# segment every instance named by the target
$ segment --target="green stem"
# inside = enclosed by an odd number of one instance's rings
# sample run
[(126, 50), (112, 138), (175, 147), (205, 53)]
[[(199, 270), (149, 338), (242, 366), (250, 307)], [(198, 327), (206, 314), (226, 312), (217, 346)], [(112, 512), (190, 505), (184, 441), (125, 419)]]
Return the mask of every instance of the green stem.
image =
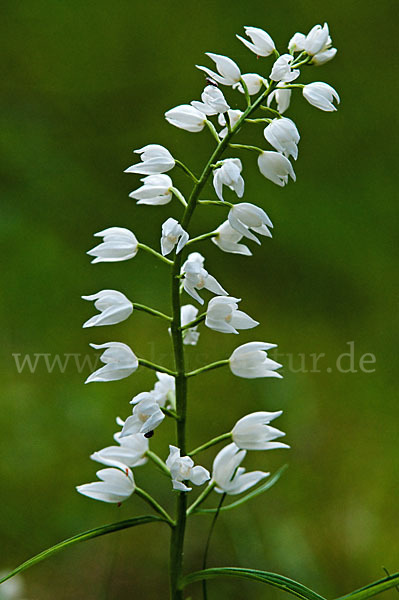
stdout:
[(281, 118), (281, 114), (277, 110), (270, 108), (271, 107), (261, 105), (259, 108), (262, 110), (271, 112), (271, 113), (276, 115), (277, 117)]
[(173, 265), (173, 261), (170, 260), (162, 255), (152, 248), (144, 244), (140, 243), (138, 243), (138, 248), (142, 249), (158, 258), (160, 260), (164, 262), (169, 265)]
[(152, 496), (142, 489), (136, 486), (134, 493), (140, 497), (146, 502), (159, 514), (174, 528), (175, 524), (173, 520), (167, 512)]
[[(175, 359), (176, 383), (177, 444), (181, 450), (182, 455), (186, 455), (186, 435), (185, 431), (187, 404), (187, 377), (185, 370), (183, 339), (181, 329), (180, 274), (182, 262), (182, 252), (174, 257), (172, 272), (172, 311), (173, 319), (171, 325), (171, 332)], [(218, 143), (191, 192), (180, 225), (187, 231), (192, 217), (198, 202), (199, 197), (212, 171), (212, 166), (221, 158), (231, 139), (240, 129), (246, 118), (250, 116), (262, 103), (271, 91), (277, 86), (273, 81), (266, 90), (245, 110), (232, 129), (220, 140), (213, 125), (209, 121), (205, 122)], [(186, 523), (187, 493), (181, 492), (178, 496), (176, 510), (176, 524), (172, 532), (170, 547), (170, 588), (171, 600), (183, 600), (183, 587), (182, 576), (184, 541)]]
[[(202, 569), (205, 570), (207, 565), (207, 561), (210, 544), (212, 536), (216, 523), (218, 517), (220, 513), (220, 510), (224, 501), (226, 497), (225, 492), (221, 497), (217, 510), (212, 520), (205, 547), (202, 565)], [(205, 579), (202, 582), (203, 596), (203, 600), (207, 600), (208, 597), (207, 592), (207, 583)]]
[(212, 491), (216, 484), (212, 480), (209, 484), (197, 498), (190, 506), (187, 510), (187, 516), (188, 516), (193, 513), (198, 506), (203, 502)]
[(139, 358), (138, 361), (141, 366), (144, 366), (150, 369), (164, 373), (165, 373), (172, 376), (176, 376), (175, 372), (162, 366), (158, 365), (147, 360)]
[(191, 377), (202, 373), (211, 370), (225, 366), (229, 363), (229, 359), (226, 359), (218, 361), (211, 363), (193, 371), (187, 373), (186, 375), (187, 377)]
[[(187, 203), (184, 197), (178, 189), (174, 187), (172, 187), (170, 188), (172, 192), (178, 199), (185, 208), (187, 207)], [(170, 261), (170, 264), (173, 264), (173, 261)]]
[(234, 206), (234, 204), (226, 201), (222, 201), (204, 200), (200, 200), (199, 199), (198, 204), (203, 205), (213, 205), (226, 207), (230, 207), (230, 208)]
[(197, 318), (185, 325), (181, 327), (182, 332), (183, 331), (187, 329), (191, 328), (197, 325), (203, 321), (206, 317), (206, 313), (200, 314)]
[(262, 123), (269, 123), (273, 120), (272, 119), (266, 118), (258, 118), (256, 119), (247, 119), (246, 122), (255, 124)]
[(162, 412), (167, 416), (171, 417), (172, 418), (177, 419), (177, 415), (174, 410), (169, 409), (164, 407), (161, 407)]
[(231, 438), (231, 432), (229, 432), (216, 437), (212, 439), (188, 453), (188, 456), (193, 456), (198, 453), (202, 451), (223, 441)]
[(169, 478), (170, 476), (170, 471), (169, 469), (163, 460), (155, 453), (149, 450), (147, 450), (145, 454), (155, 464), (160, 468), (162, 472), (166, 474)]
[(182, 162), (176, 159), (175, 160), (175, 164), (181, 168), (196, 184), (198, 180), (198, 179), (190, 169)]
[(207, 233), (206, 233), (191, 239), (186, 243), (186, 246), (188, 246), (193, 243), (201, 241), (207, 239), (215, 237), (218, 235), (215, 231)]
[[(220, 139), (216, 130), (212, 122), (206, 119), (205, 122), (206, 125), (214, 138), (218, 143), (219, 144), (220, 143)], [(201, 180), (201, 177), (199, 181), (198, 179), (197, 185)]]
[(243, 78), (241, 78), (240, 80), (244, 93), (247, 104), (247, 108), (248, 107), (251, 105), (251, 101), (249, 92), (248, 87)]
[(232, 148), (243, 149), (255, 151), (259, 153), (263, 153), (263, 150), (255, 146), (250, 145), (238, 144), (234, 144), (230, 143), (229, 146)]
[(160, 317), (166, 320), (171, 321), (172, 321), (172, 318), (157, 310), (142, 304), (134, 303), (133, 302), (133, 306), (135, 310), (146, 312), (154, 316)]

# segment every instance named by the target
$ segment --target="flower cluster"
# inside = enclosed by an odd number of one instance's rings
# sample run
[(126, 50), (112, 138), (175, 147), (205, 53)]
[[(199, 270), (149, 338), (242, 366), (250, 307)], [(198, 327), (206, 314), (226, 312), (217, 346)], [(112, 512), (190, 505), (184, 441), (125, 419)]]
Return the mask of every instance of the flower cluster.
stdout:
[[(77, 487), (78, 492), (95, 499), (118, 504), (136, 492), (147, 500), (151, 497), (136, 486), (133, 470), (152, 460), (170, 479), (172, 489), (184, 494), (192, 491), (192, 486), (206, 486), (186, 514), (193, 512), (212, 490), (228, 495), (242, 494), (266, 478), (270, 473), (261, 471), (246, 472), (242, 464), (248, 451), (263, 451), (289, 447), (278, 439), (286, 434), (269, 424), (283, 413), (260, 411), (244, 415), (229, 431), (187, 453), (184, 425), (186, 406), (186, 379), (212, 369), (227, 366), (234, 375), (243, 378), (281, 378), (281, 365), (267, 354), (276, 344), (260, 341), (250, 341), (235, 348), (230, 357), (189, 372), (184, 369), (184, 346), (196, 346), (199, 342), (201, 324), (218, 333), (235, 334), (257, 327), (259, 322), (240, 309), (241, 298), (231, 295), (205, 266), (206, 260), (194, 245), (211, 241), (223, 252), (251, 257), (250, 243), (261, 244), (261, 237), (272, 238), (273, 223), (263, 208), (249, 202), (232, 202), (245, 194), (245, 160), (236, 156), (241, 150), (255, 152), (260, 174), (281, 188), (296, 179), (292, 162), (297, 160), (300, 134), (295, 123), (283, 114), (289, 109), (292, 91), (299, 89), (310, 104), (324, 111), (335, 111), (340, 98), (334, 88), (324, 82), (298, 83), (303, 65), (322, 65), (335, 56), (327, 24), (314, 26), (307, 35), (297, 32), (290, 40), (287, 52), (280, 55), (270, 35), (258, 27), (245, 27), (245, 36), (237, 36), (242, 44), (259, 57), (274, 59), (267, 72), (263, 62), (259, 62), (260, 73), (243, 73), (235, 61), (228, 57), (210, 52), (205, 54), (214, 64), (214, 71), (206, 66), (197, 66), (208, 78), (199, 100), (192, 100), (166, 111), (165, 118), (173, 126), (192, 133), (208, 131), (216, 146), (209, 161), (199, 177), (161, 144), (149, 144), (135, 151), (140, 160), (126, 169), (127, 173), (143, 176), (140, 184), (129, 196), (139, 205), (165, 206), (175, 199), (183, 206), (179, 220), (168, 215), (161, 228), (159, 251), (138, 241), (134, 233), (124, 227), (111, 227), (95, 234), (104, 240), (87, 254), (94, 257), (93, 263), (123, 261), (136, 257), (139, 250), (147, 252), (171, 268), (172, 316), (131, 300), (121, 292), (110, 289), (82, 297), (93, 302), (98, 312), (84, 323), (83, 327), (114, 325), (125, 320), (139, 309), (165, 320), (173, 343), (175, 363), (173, 367), (159, 366), (139, 356), (126, 344), (118, 341), (90, 345), (96, 349), (106, 349), (100, 357), (104, 365), (89, 376), (87, 382), (106, 382), (128, 377), (140, 367), (155, 369), (157, 378), (151, 390), (138, 392), (131, 401), (132, 413), (124, 420), (116, 420), (121, 429), (114, 437), (116, 444), (93, 453), (91, 458), (107, 467), (97, 472), (99, 481)], [(190, 222), (195, 209), (201, 205), (222, 207), (226, 212), (224, 220), (211, 231), (194, 236)], [(163, 459), (150, 448), (154, 431), (169, 420), (177, 422), (177, 440), (171, 440), (168, 456)], [(247, 125), (261, 124), (266, 148), (231, 143), (232, 138)], [(194, 463), (192, 456), (223, 441), (229, 441), (215, 456), (211, 473), (203, 466)], [(194, 186), (186, 196), (174, 186), (170, 172), (176, 168), (182, 169)], [(215, 195), (214, 199), (201, 199), (200, 195), (208, 178), (212, 179)], [(183, 299), (187, 294), (193, 302), (203, 307), (206, 294), (210, 295), (204, 313), (194, 304), (184, 304)], [(245, 106), (236, 110), (229, 95), (238, 93)], [(149, 502), (165, 517), (165, 512), (153, 499)], [(178, 514), (175, 527), (185, 527)]]

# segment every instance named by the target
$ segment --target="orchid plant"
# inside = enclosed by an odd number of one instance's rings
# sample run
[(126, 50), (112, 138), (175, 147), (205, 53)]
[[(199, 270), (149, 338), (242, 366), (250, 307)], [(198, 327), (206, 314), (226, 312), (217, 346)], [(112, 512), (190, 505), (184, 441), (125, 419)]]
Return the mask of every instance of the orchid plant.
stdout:
[[(156, 377), (152, 390), (138, 392), (130, 402), (133, 411), (124, 420), (117, 418), (118, 431), (114, 437), (114, 444), (93, 453), (90, 458), (104, 466), (97, 473), (97, 481), (77, 486), (78, 492), (92, 499), (120, 505), (134, 495), (143, 499), (156, 514), (139, 516), (80, 534), (46, 551), (17, 568), (2, 581), (70, 544), (125, 528), (156, 521), (170, 527), (170, 599), (183, 600), (185, 587), (196, 581), (203, 581), (203, 597), (207, 598), (206, 579), (220, 576), (240, 577), (266, 583), (308, 600), (322, 600), (321, 596), (297, 582), (269, 572), (236, 567), (206, 568), (208, 541), (201, 571), (185, 574), (183, 560), (187, 518), (200, 513), (213, 516), (211, 532), (219, 512), (239, 506), (269, 489), (278, 479), (283, 469), (273, 475), (262, 470), (246, 472), (242, 465), (248, 451), (263, 451), (290, 447), (280, 440), (285, 434), (273, 424), (283, 413), (260, 411), (245, 415), (234, 424), (228, 424), (229, 430), (193, 449), (187, 444), (186, 427), (188, 400), (187, 380), (213, 369), (228, 367), (234, 376), (245, 378), (281, 378), (280, 365), (267, 355), (274, 343), (255, 341), (239, 345), (230, 356), (191, 371), (186, 368), (185, 347), (198, 345), (202, 325), (216, 332), (238, 334), (242, 330), (255, 328), (259, 323), (239, 308), (241, 299), (230, 295), (205, 266), (205, 257), (194, 249), (199, 241), (210, 240), (223, 252), (251, 256), (249, 241), (261, 245), (260, 236), (271, 238), (272, 222), (263, 209), (248, 202), (233, 203), (225, 198), (227, 188), (240, 199), (244, 196), (243, 163), (234, 154), (242, 149), (256, 153), (260, 173), (275, 185), (284, 186), (296, 178), (292, 161), (297, 159), (300, 135), (294, 121), (283, 115), (288, 110), (292, 92), (298, 89), (312, 106), (327, 112), (335, 111), (340, 99), (334, 88), (324, 82), (298, 83), (302, 67), (323, 65), (336, 55), (327, 26), (315, 25), (308, 34), (296, 33), (288, 43), (288, 52), (280, 55), (269, 33), (257, 27), (245, 27), (245, 37), (236, 36), (256, 56), (273, 61), (259, 62), (260, 73), (244, 73), (232, 59), (216, 53), (206, 53), (217, 70), (198, 65), (208, 78), (200, 100), (172, 108), (165, 113), (166, 120), (175, 127), (193, 133), (209, 131), (212, 142), (211, 156), (198, 175), (162, 145), (150, 144), (136, 151), (140, 161), (125, 169), (127, 173), (143, 176), (141, 185), (129, 195), (141, 205), (162, 206), (176, 200), (182, 204), (179, 222), (168, 215), (162, 227), (159, 251), (139, 241), (134, 233), (127, 228), (113, 226), (94, 234), (101, 242), (87, 253), (93, 258), (92, 263), (132, 260), (140, 250), (148, 252), (170, 270), (171, 313), (167, 315), (152, 307), (137, 303), (116, 290), (103, 290), (82, 298), (93, 303), (98, 312), (84, 323), (85, 328), (109, 326), (124, 321), (135, 311), (144, 311), (158, 318), (169, 331), (173, 349), (174, 367), (159, 365), (139, 356), (124, 342), (114, 341), (90, 345), (101, 350), (103, 366), (88, 377), (85, 383), (114, 381), (128, 377), (141, 367), (154, 370)], [(170, 480), (171, 494), (175, 494), (176, 509), (172, 515), (157, 499), (136, 484), (139, 468), (151, 463)], [(224, 208), (227, 218), (214, 230), (192, 238), (191, 228), (197, 207)], [(254, 124), (262, 126), (267, 149), (232, 141), (238, 133), (252, 128)], [(347, 596), (352, 599), (365, 598), (397, 584), (399, 575), (393, 575)], [(160, 456), (156, 451), (156, 427), (166, 427), (166, 420), (175, 426), (175, 434), (170, 433), (169, 456)], [(187, 195), (177, 189), (168, 173), (176, 167), (181, 168), (192, 185)], [(211, 466), (196, 463), (202, 451), (222, 445)], [(231, 88), (242, 100), (242, 109), (231, 108), (220, 86)], [(211, 177), (216, 199), (202, 199), (203, 188)], [(203, 502), (214, 493), (220, 496), (215, 508), (204, 508)], [(212, 294), (204, 311), (198, 309), (205, 304), (205, 289)], [(239, 498), (222, 505), (231, 495)]]

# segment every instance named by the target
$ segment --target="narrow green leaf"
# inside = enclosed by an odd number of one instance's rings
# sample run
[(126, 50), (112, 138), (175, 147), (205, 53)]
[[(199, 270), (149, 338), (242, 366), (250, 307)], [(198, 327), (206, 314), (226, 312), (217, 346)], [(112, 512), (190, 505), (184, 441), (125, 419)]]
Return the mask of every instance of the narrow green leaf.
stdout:
[(223, 576), (231, 576), (265, 583), (285, 591), (303, 600), (325, 600), (323, 597), (301, 584), (285, 577), (280, 575), (263, 571), (244, 568), (230, 567), (219, 567), (217, 568), (211, 568), (189, 574), (183, 580), (183, 586), (206, 579)]
[[(222, 512), (239, 506), (261, 494), (271, 488), (279, 479), (284, 472), (288, 468), (287, 464), (283, 466), (271, 477), (262, 485), (243, 496), (236, 501), (226, 505), (220, 508), (220, 512)], [(194, 514), (206, 514), (213, 513), (217, 512), (218, 508), (212, 508), (206, 509), (202, 508), (195, 511)]]
[(43, 551), (20, 565), (4, 577), (0, 579), (0, 584), (1, 584), (12, 577), (38, 563), (56, 553), (73, 544), (120, 530), (155, 521), (166, 521), (161, 517), (150, 515), (145, 515), (114, 523), (93, 529), (74, 536), (63, 541)]
[(397, 586), (399, 583), (399, 572), (394, 574), (370, 584), (366, 586), (341, 597), (336, 600), (364, 600), (369, 598), (382, 592)]

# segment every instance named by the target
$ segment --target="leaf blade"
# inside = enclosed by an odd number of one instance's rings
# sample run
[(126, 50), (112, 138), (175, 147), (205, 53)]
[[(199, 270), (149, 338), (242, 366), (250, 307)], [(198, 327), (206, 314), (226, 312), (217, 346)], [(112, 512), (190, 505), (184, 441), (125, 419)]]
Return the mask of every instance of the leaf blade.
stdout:
[(2, 578), (0, 580), (0, 585), (7, 580), (56, 553), (71, 545), (110, 533), (143, 524), (156, 521), (161, 522), (167, 522), (163, 518), (153, 515), (144, 515), (92, 529), (82, 533), (71, 537), (43, 551), (26, 561)]
[(189, 574), (183, 580), (183, 585), (185, 586), (200, 580), (223, 576), (231, 576), (266, 583), (272, 586), (283, 590), (303, 600), (326, 600), (324, 598), (312, 590), (301, 584), (281, 575), (264, 571), (235, 567), (217, 567), (207, 569)]
[(394, 574), (370, 584), (343, 596), (342, 596), (336, 600), (365, 600), (382, 592), (397, 586), (399, 583), (399, 572)]
[[(223, 512), (239, 506), (259, 495), (271, 488), (277, 482), (288, 467), (286, 463), (268, 479), (265, 483), (253, 490), (243, 496), (234, 502), (221, 507), (220, 512)], [(215, 508), (202, 508), (197, 510), (192, 514), (210, 514), (214, 513), (219, 509)]]

